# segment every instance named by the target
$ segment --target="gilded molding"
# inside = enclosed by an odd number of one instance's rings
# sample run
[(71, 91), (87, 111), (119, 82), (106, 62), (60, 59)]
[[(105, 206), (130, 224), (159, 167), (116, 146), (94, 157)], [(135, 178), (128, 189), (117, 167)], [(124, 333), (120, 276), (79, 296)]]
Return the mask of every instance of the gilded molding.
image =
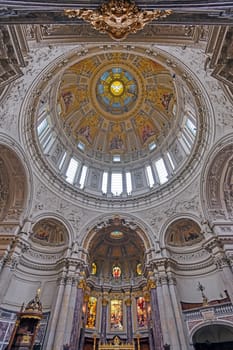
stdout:
[(143, 29), (146, 24), (154, 20), (159, 20), (171, 15), (173, 11), (169, 9), (167, 10), (148, 10), (144, 11), (140, 9), (136, 6), (134, 2), (129, 1), (125, 0), (111, 0), (107, 3), (103, 3), (99, 9), (92, 10), (90, 9), (65, 9), (64, 14), (70, 19), (80, 18), (87, 22), (91, 23), (92, 27), (101, 33), (106, 33), (114, 40), (120, 41), (124, 39), (131, 33), (135, 33), (138, 31)]

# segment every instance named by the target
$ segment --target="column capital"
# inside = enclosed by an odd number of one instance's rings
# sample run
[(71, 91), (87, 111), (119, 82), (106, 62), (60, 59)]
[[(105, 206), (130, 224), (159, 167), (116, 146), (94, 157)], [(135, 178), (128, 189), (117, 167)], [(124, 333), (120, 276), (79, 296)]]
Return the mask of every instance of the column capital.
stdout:
[(171, 285), (176, 285), (177, 283), (177, 281), (175, 277), (173, 276), (169, 276), (168, 279), (168, 284)]
[(167, 285), (168, 283), (168, 277), (165, 275), (161, 275), (163, 276), (160, 276), (159, 280), (160, 279), (161, 286), (162, 285)]
[(60, 285), (65, 285), (66, 278), (64, 277), (66, 276), (62, 276), (57, 279), (57, 284)]

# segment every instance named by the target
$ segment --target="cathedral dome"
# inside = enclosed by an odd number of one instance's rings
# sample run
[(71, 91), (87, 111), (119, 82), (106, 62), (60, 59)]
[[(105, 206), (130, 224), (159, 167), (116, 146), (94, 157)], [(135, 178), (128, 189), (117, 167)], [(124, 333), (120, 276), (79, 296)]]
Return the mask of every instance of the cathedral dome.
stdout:
[(44, 165), (38, 163), (40, 171), (44, 168), (50, 179), (53, 173), (53, 183), (60, 181), (67, 183), (66, 189), (96, 197), (128, 200), (135, 196), (139, 197), (168, 188), (167, 184), (171, 183), (187, 168), (187, 164), (197, 160), (193, 157), (199, 146), (204, 130), (197, 130), (207, 116), (207, 107), (199, 108), (206, 103), (198, 84), (188, 69), (159, 49), (149, 50), (142, 47), (133, 47), (127, 48), (123, 45), (113, 45), (106, 48), (89, 47), (85, 52), (76, 50), (72, 51), (47, 68), (35, 83), (37, 92), (32, 93), (31, 97), (36, 103), (35, 113), (28, 111), (36, 127), (34, 135), (28, 136), (37, 140), (38, 146), (35, 150)]

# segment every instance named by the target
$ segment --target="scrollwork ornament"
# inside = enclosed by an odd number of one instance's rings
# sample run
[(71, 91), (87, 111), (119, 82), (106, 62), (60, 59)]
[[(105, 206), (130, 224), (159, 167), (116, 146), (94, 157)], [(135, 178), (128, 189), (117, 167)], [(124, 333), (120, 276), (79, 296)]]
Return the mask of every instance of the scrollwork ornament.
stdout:
[(156, 282), (154, 279), (150, 278), (148, 281), (148, 290), (155, 289), (157, 287)]
[(64, 10), (64, 15), (71, 19), (80, 18), (87, 22), (91, 23), (92, 27), (97, 30), (101, 33), (106, 33), (114, 40), (120, 41), (124, 39), (131, 33), (135, 33), (138, 31), (143, 29), (146, 24), (154, 20), (159, 20), (167, 17), (172, 14), (172, 10), (162, 10), (158, 9), (154, 10), (142, 10), (137, 7), (134, 2), (126, 0), (111, 0), (107, 3), (103, 3), (99, 9), (92, 10), (88, 9), (68, 9)]
[(86, 283), (84, 279), (80, 279), (78, 283), (78, 288), (83, 289), (84, 290), (86, 286)]

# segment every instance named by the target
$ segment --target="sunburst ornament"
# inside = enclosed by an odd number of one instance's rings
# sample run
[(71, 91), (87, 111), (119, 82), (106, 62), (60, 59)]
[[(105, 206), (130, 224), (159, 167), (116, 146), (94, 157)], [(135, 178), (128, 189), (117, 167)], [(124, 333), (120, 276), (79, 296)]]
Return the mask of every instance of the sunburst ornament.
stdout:
[(154, 10), (142, 10), (137, 7), (135, 3), (127, 0), (110, 0), (109, 2), (103, 3), (99, 9), (92, 10), (88, 9), (68, 9), (64, 10), (64, 14), (71, 19), (80, 18), (90, 23), (97, 30), (102, 33), (107, 33), (113, 40), (117, 40), (119, 41), (124, 39), (131, 33), (135, 33), (138, 31), (143, 29), (146, 24), (154, 20), (159, 20), (167, 17), (172, 14), (172, 9), (162, 10), (158, 9)]

